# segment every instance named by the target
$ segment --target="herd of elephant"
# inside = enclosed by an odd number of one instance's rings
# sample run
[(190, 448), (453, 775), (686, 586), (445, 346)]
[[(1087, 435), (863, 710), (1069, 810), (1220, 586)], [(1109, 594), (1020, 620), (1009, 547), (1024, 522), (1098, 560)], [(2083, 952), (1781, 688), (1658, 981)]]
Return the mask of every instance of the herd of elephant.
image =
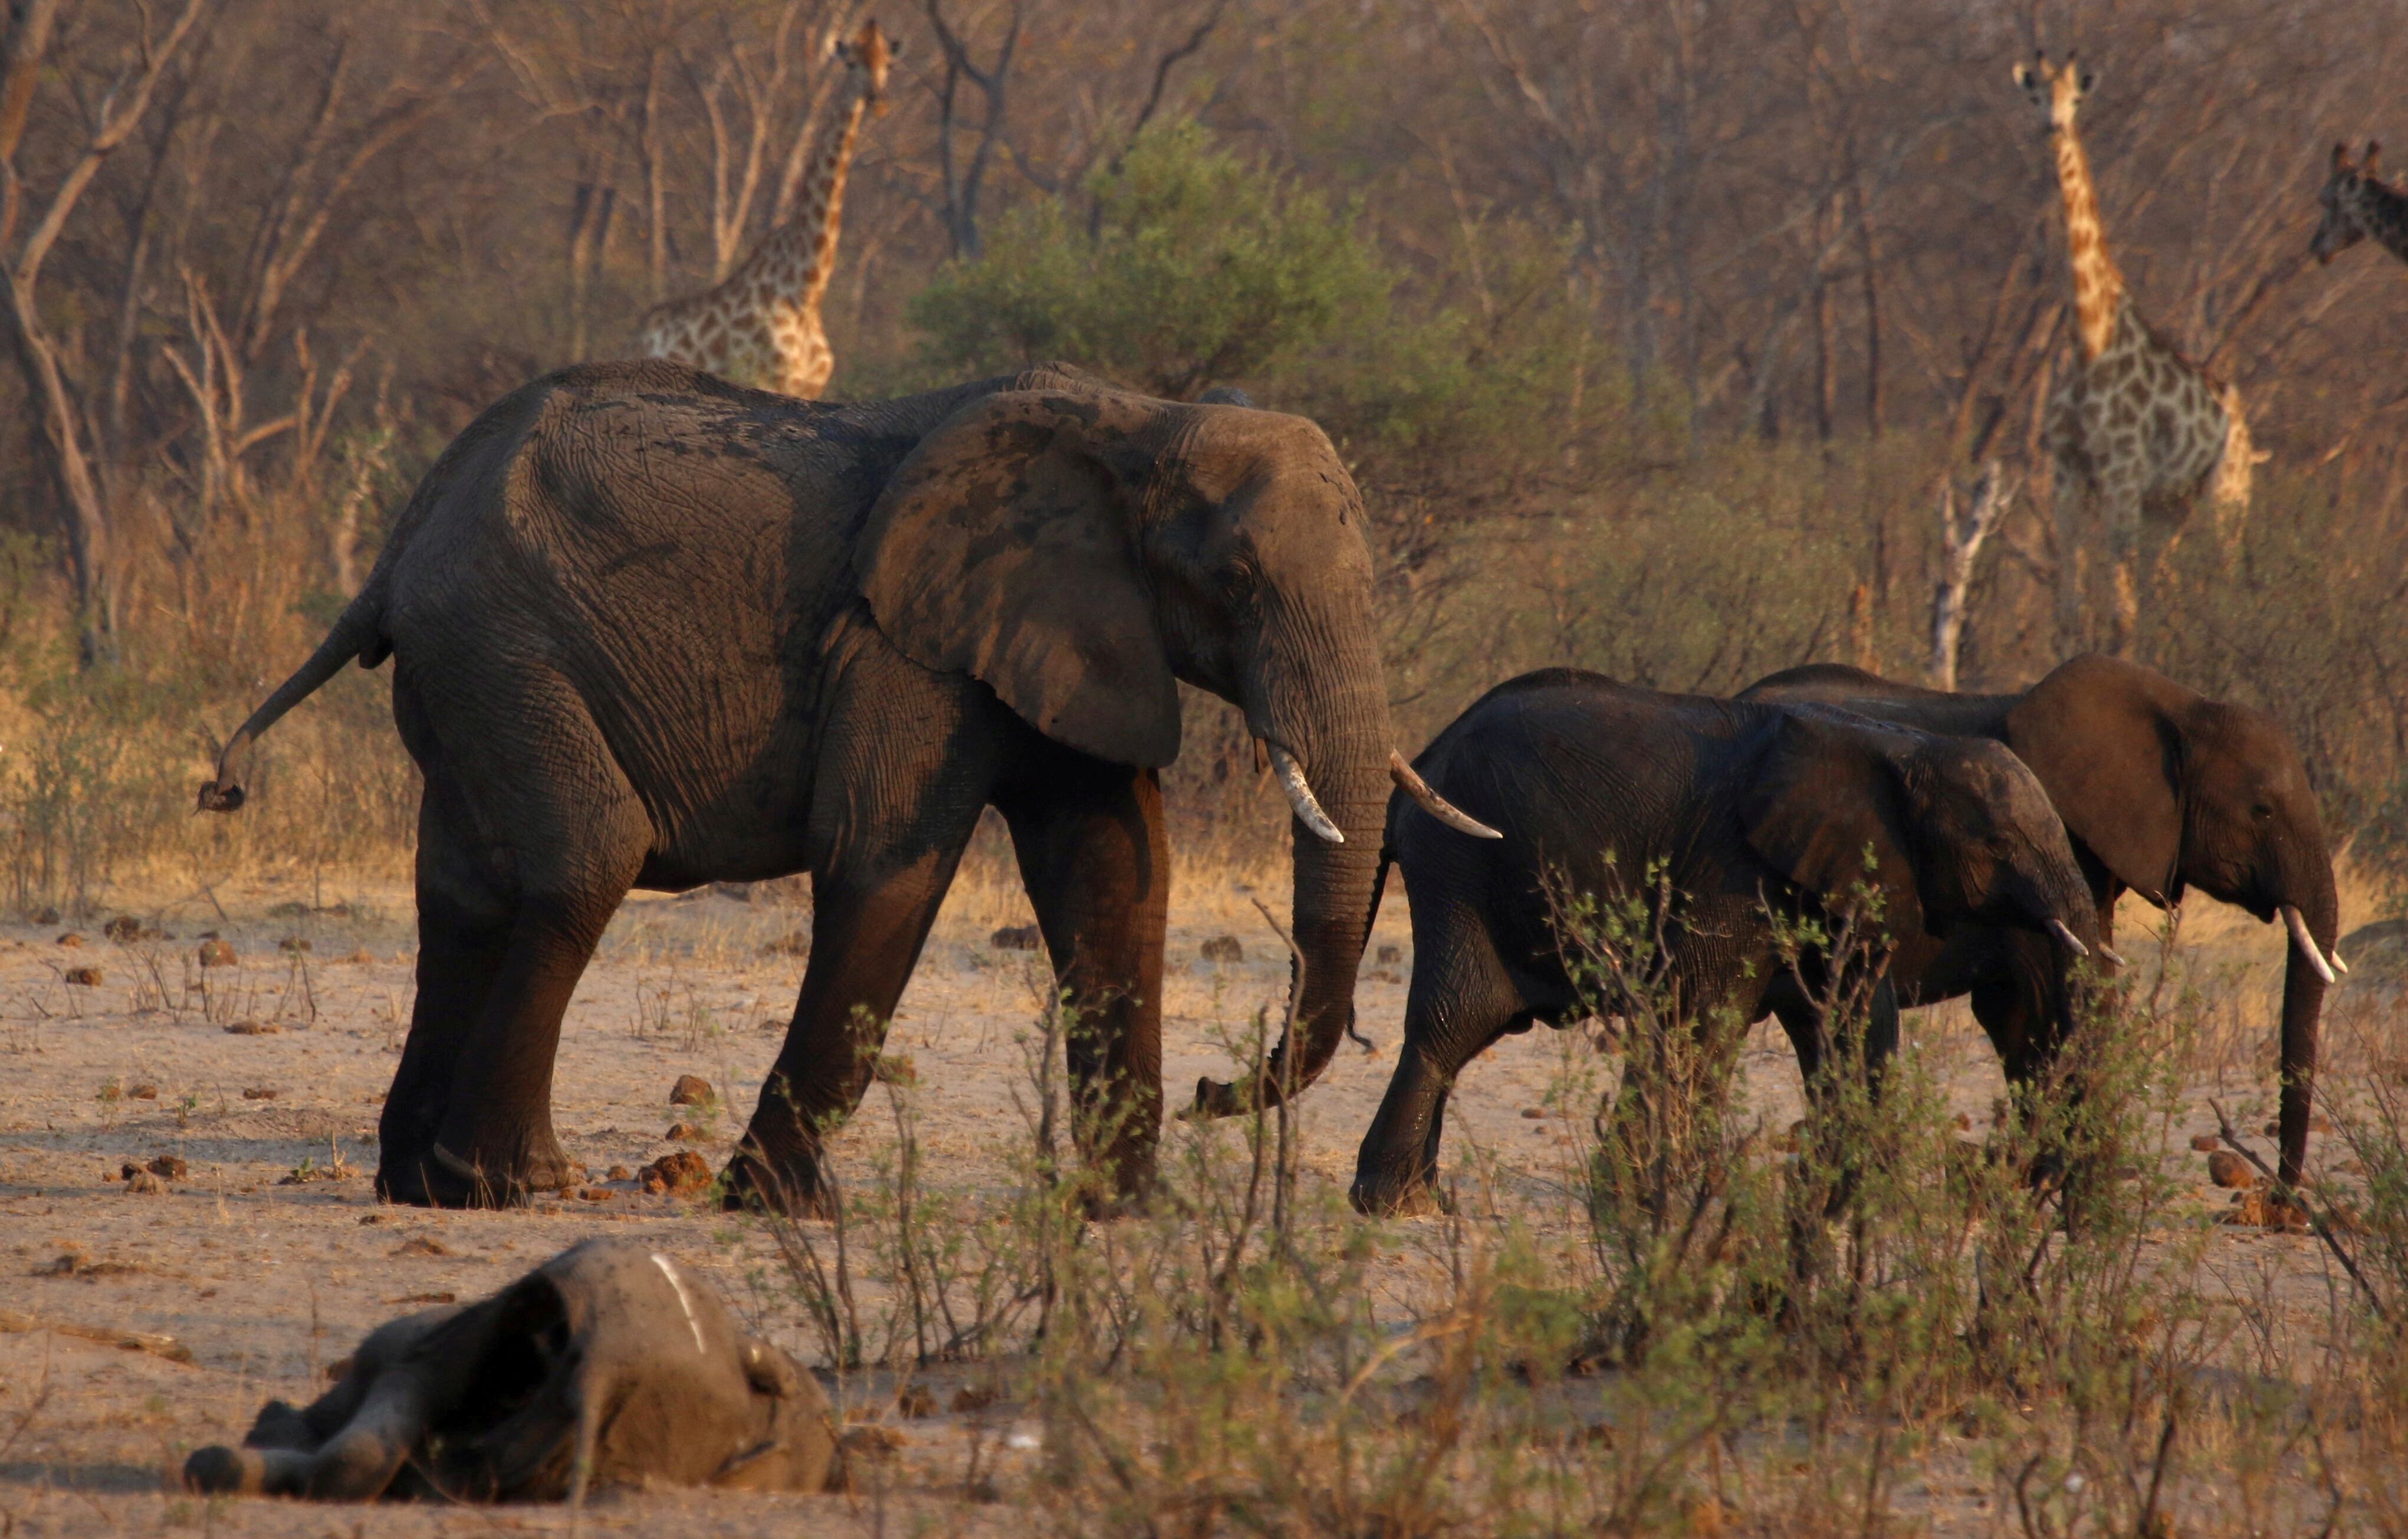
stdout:
[(864, 1095), (891, 1016), (982, 811), (1002, 814), (1068, 1011), (1072, 1095), (1111, 1207), (1148, 1193), (1163, 1115), (1160, 1031), (1168, 864), (1159, 772), (1180, 751), (1182, 681), (1235, 706), (1294, 809), (1293, 989), (1288, 1033), (1257, 1074), (1198, 1085), (1194, 1115), (1237, 1115), (1314, 1081), (1353, 1020), (1355, 976), (1392, 863), (1409, 897), (1415, 955), (1398, 1063), (1361, 1153), (1354, 1196), (1366, 1212), (1412, 1212), (1433, 1202), (1444, 1098), (1459, 1071), (1501, 1034), (1584, 1014), (1549, 893), (1656, 873), (1666, 893), (1664, 977), (1683, 1009), (1780, 1018), (1811, 1078), (1823, 1036), (1807, 971), (1776, 964), (1778, 915), (1827, 913), (1878, 888), (1885, 965), (1866, 1048), (1894, 1042), (1897, 1009), (1966, 995), (2015, 1081), (2042, 1073), (2077, 1018), (2078, 979), (2112, 962), (2112, 911), (2125, 889), (2169, 908), (2194, 888), (2288, 929), (2281, 1032), (2280, 1173), (2299, 1178), (2339, 904), (2315, 801), (2298, 753), (2271, 718), (2108, 657), (2077, 657), (2015, 696), (1944, 695), (1826, 665), (1776, 673), (1729, 699), (1665, 695), (1567, 669), (1526, 674), (1490, 690), (1409, 764), (1392, 739), (1360, 495), (1319, 428), (1229, 394), (1190, 405), (1139, 396), (1060, 365), (893, 400), (830, 406), (750, 390), (667, 362), (581, 365), (526, 385), (481, 414), (442, 454), (397, 516), (373, 572), (316, 652), (232, 737), (200, 805), (237, 809), (247, 745), (345, 665), (394, 659), (394, 720), (424, 779), (414, 879), (421, 936), (412, 1023), (382, 1115), (377, 1189), (386, 1201), (449, 1206), (509, 1203), (571, 1179), (549, 1111), (562, 1014), (606, 926), (628, 890), (811, 874), (812, 942), (794, 1020), (721, 1186), (726, 1204), (823, 1212), (824, 1139)]

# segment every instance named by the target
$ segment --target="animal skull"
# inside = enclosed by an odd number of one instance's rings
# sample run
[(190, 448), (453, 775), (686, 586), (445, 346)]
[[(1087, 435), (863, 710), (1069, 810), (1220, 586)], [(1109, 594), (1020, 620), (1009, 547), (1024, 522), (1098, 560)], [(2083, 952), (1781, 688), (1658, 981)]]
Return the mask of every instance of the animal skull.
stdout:
[(824, 1489), (835, 1459), (831, 1415), (817, 1383), (775, 1345), (741, 1333), (714, 1291), (668, 1259), (630, 1241), (591, 1240), (571, 1248), (489, 1299), (410, 1315), (370, 1332), (336, 1387), (307, 1408), (270, 1401), (239, 1448), (211, 1446), (190, 1456), (183, 1474), (188, 1488), (206, 1493), (275, 1494), (356, 1501), (380, 1497), (499, 1501), (577, 1500), (591, 1484), (645, 1482), (786, 1490)]

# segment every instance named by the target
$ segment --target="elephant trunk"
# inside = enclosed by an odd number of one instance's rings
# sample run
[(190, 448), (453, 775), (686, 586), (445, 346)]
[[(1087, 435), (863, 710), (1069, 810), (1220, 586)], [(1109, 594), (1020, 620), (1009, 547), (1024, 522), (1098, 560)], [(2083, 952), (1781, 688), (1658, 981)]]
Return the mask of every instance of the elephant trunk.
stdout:
[[(2280, 1082), (2278, 1123), (2280, 1179), (2296, 1187), (2303, 1172), (2312, 1110), (2322, 1005), (2331, 974), (2325, 958), (2332, 956), (2339, 925), (2338, 899), (2329, 861), (2312, 856), (2301, 864), (2311, 867), (2286, 885), (2286, 891), (2298, 895), (2299, 901), (2282, 906), (2299, 915), (2291, 936), (2287, 938), (2279, 1057)], [(2295, 933), (2302, 928), (2314, 949), (2301, 946)]]
[[(1221, 1117), (1277, 1103), (1283, 1091), (1308, 1087), (1326, 1067), (1351, 1020), (1356, 975), (1369, 933), (1387, 804), (1391, 744), (1383, 678), (1368, 613), (1340, 624), (1325, 615), (1299, 628), (1319, 633), (1311, 644), (1265, 645), (1266, 666), (1253, 682), (1249, 724), (1266, 741), (1294, 811), (1292, 934), (1301, 964), (1291, 982), (1290, 1031), (1271, 1051), (1258, 1085), (1199, 1079), (1193, 1115)], [(1297, 657), (1332, 659), (1326, 666), (1298, 667)]]

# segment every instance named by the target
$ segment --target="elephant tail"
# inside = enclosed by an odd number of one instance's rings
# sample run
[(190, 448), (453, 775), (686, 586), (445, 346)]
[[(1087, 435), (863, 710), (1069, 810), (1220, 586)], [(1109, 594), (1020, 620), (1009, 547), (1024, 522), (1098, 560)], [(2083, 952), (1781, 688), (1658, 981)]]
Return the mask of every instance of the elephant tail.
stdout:
[(239, 774), (250, 745), (293, 708), (323, 685), (355, 656), (366, 668), (375, 668), (391, 653), (391, 643), (383, 632), (386, 565), (380, 561), (357, 597), (351, 600), (311, 656), (270, 695), (234, 733), (220, 754), (213, 778), (198, 790), (198, 810), (227, 813), (237, 811), (247, 799)]

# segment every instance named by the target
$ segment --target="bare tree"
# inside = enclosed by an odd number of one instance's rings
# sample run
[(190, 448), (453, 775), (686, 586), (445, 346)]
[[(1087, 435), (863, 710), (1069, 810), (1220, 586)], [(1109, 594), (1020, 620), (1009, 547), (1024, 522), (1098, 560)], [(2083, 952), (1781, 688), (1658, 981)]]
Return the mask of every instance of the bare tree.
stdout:
[(10, 11), (0, 47), (0, 261), (5, 261), (13, 352), (40, 414), (40, 439), (56, 488), (62, 527), (77, 603), (79, 655), (88, 667), (114, 655), (115, 613), (110, 579), (110, 514), (102, 481), (95, 472), (83, 381), (74, 377), (70, 355), (41, 314), (40, 285), (45, 263), (105, 162), (124, 144), (143, 120), (160, 81), (201, 20), (208, 0), (187, 0), (162, 27), (145, 7), (133, 7), (134, 31), (95, 99), (79, 103), (80, 143), (45, 191), (30, 189), (19, 161), (34, 100), (53, 65), (52, 50), (58, 37), (59, 0), (27, 0)]

